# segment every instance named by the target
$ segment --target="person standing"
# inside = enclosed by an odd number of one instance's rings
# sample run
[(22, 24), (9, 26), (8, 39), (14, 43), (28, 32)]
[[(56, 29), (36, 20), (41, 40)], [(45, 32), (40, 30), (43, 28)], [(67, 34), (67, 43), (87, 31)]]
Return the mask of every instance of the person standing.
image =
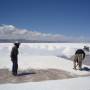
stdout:
[(74, 61), (74, 65), (73, 69), (77, 69), (76, 68), (78, 65), (80, 71), (82, 68), (82, 62), (85, 58), (85, 53), (83, 49), (79, 49), (75, 52)]
[(15, 45), (12, 47), (11, 54), (12, 67), (12, 73), (15, 77), (17, 75), (18, 65), (18, 52), (19, 54), (18, 49), (20, 45), (20, 44), (21, 43), (17, 42), (13, 44)]

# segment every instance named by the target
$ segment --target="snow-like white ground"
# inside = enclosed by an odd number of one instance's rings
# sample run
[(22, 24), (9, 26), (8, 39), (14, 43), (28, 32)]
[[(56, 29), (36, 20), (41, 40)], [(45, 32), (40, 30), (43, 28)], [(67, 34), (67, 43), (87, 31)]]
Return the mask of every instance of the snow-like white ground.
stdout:
[[(90, 71), (86, 71), (82, 70), (84, 71), (74, 70), (73, 67), (73, 62), (65, 59), (63, 58), (58, 57), (54, 56), (27, 56), (29, 57), (24, 57), (21, 59), (20, 60), (19, 66), (21, 67), (18, 67), (22, 70), (23, 69), (27, 69), (25, 68), (30, 69), (30, 68), (39, 69), (50, 69), (48, 68), (55, 69), (59, 69), (67, 71), (71, 73), (72, 74), (81, 75), (85, 75), (90, 74)], [(82, 66), (85, 67), (86, 67), (90, 69), (90, 66), (84, 65)], [(25, 59), (28, 58), (30, 59)]]
[[(42, 68), (40, 69), (46, 69), (50, 68), (57, 69), (61, 69), (69, 72), (72, 73), (79, 75), (84, 75), (90, 73), (90, 72), (86, 71), (76, 71), (72, 69), (73, 67), (73, 62), (63, 58), (59, 57), (56, 56), (60, 56), (63, 55), (67, 57), (72, 57), (70, 56), (74, 55), (76, 49), (79, 48), (84, 48), (82, 47), (86, 44), (76, 43), (77, 44), (71, 43), (27, 43), (29, 44), (25, 43), (27, 44), (23, 43), (25, 44), (21, 44), (20, 48), (19, 51), (20, 49), (19, 58), (19, 69), (28, 69), (33, 68), (38, 69)], [(8, 44), (3, 43), (1, 44), (0, 45), (0, 68), (9, 68), (11, 70), (10, 52), (13, 45), (14, 44), (6, 43)], [(83, 65), (83, 67), (87, 67), (90, 68), (90, 66)], [(88, 44), (87, 44), (88, 46), (90, 45)]]
[[(88, 43), (23, 43), (22, 45), (21, 43), (20, 50), (20, 54), (23, 55), (47, 55), (45, 56), (49, 55), (60, 56), (64, 55), (68, 57), (72, 56), (75, 52), (75, 50), (79, 48), (83, 48), (85, 46), (89, 46), (90, 48), (90, 44)], [(9, 55), (10, 52), (13, 45), (14, 44), (8, 43), (0, 43), (0, 55), (7, 54)]]
[(28, 83), (14, 84), (8, 84), (0, 85), (0, 90), (90, 90), (90, 77), (85, 77), (81, 78), (77, 78), (69, 79), (64, 80), (66, 79), (62, 80), (55, 80), (40, 82), (32, 82)]
[[(19, 56), (19, 69), (23, 70), (24, 69), (33, 69), (31, 68), (40, 69), (49, 69), (47, 68), (59, 69), (64, 70), (70, 72), (70, 74), (81, 75), (85, 75), (90, 74), (90, 71), (76, 71), (72, 69), (73, 67), (73, 62), (66, 59), (60, 57), (61, 56), (65, 56), (69, 58), (69, 57), (73, 56), (76, 50), (76, 49), (80, 48), (84, 48), (82, 47), (85, 46), (85, 45), (90, 47), (90, 44), (76, 43), (27, 43), (29, 44), (22, 43), (19, 50), (20, 51)], [(10, 90), (16, 87), (15, 90), (20, 90), (20, 89), (24, 90), (28, 89), (29, 90), (51, 90), (49, 89), (56, 90), (86, 90), (90, 90), (90, 86), (89, 85), (90, 81), (90, 77), (85, 77), (87, 78), (80, 78), (63, 80), (49, 81), (45, 82), (41, 82), (35, 83), (35, 82), (19, 84), (12, 84), (0, 85), (0, 90), (2, 89), (3, 90), (9, 89)], [(6, 43), (8, 44), (2, 43), (0, 45), (0, 68), (9, 68), (11, 71), (11, 69), (10, 52), (13, 45), (14, 44)], [(90, 66), (83, 65), (83, 67), (86, 67), (90, 69)], [(89, 55), (90, 53), (86, 53)], [(57, 57), (58, 55), (59, 57)]]
[[(34, 69), (58, 69), (67, 71), (71, 73), (72, 74), (81, 75), (85, 75), (90, 74), (90, 71), (86, 71), (82, 70), (84, 71), (74, 70), (73, 67), (73, 62), (66, 59), (54, 56), (21, 56), (23, 57), (19, 57), (19, 70)], [(1, 63), (0, 64), (0, 68), (9, 68), (7, 69), (11, 70), (11, 61), (9, 59), (5, 59), (8, 60), (10, 61), (8, 61)], [(90, 69), (90, 66), (84, 65), (83, 64), (83, 68), (86, 67)]]

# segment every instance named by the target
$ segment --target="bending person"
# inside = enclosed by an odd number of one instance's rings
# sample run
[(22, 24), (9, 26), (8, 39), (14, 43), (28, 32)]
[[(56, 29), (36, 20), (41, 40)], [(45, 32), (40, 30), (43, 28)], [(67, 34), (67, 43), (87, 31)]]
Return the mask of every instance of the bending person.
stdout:
[(83, 49), (79, 49), (75, 52), (74, 61), (74, 69), (76, 69), (77, 65), (80, 71), (82, 68), (82, 62), (85, 58), (85, 53)]

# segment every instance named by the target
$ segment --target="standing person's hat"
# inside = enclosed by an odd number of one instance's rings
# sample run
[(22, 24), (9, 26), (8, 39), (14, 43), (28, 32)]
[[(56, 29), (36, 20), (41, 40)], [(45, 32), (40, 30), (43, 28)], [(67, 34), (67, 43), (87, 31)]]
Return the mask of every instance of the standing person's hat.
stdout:
[(21, 44), (17, 41), (13, 44), (15, 45), (19, 45)]

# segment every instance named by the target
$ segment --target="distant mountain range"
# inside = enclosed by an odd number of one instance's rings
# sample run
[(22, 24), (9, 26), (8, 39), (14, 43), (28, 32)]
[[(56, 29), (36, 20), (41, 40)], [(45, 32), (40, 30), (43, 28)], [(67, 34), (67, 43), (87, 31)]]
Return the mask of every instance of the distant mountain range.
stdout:
[(17, 41), (21, 43), (68, 43), (68, 41), (45, 41), (35, 40), (31, 40), (19, 39), (0, 39), (0, 43), (13, 43)]
[(17, 41), (21, 43), (83, 43), (81, 42), (85, 43), (89, 43), (90, 41), (45, 41), (35, 40), (31, 40), (19, 39), (0, 39), (0, 43), (13, 43)]

